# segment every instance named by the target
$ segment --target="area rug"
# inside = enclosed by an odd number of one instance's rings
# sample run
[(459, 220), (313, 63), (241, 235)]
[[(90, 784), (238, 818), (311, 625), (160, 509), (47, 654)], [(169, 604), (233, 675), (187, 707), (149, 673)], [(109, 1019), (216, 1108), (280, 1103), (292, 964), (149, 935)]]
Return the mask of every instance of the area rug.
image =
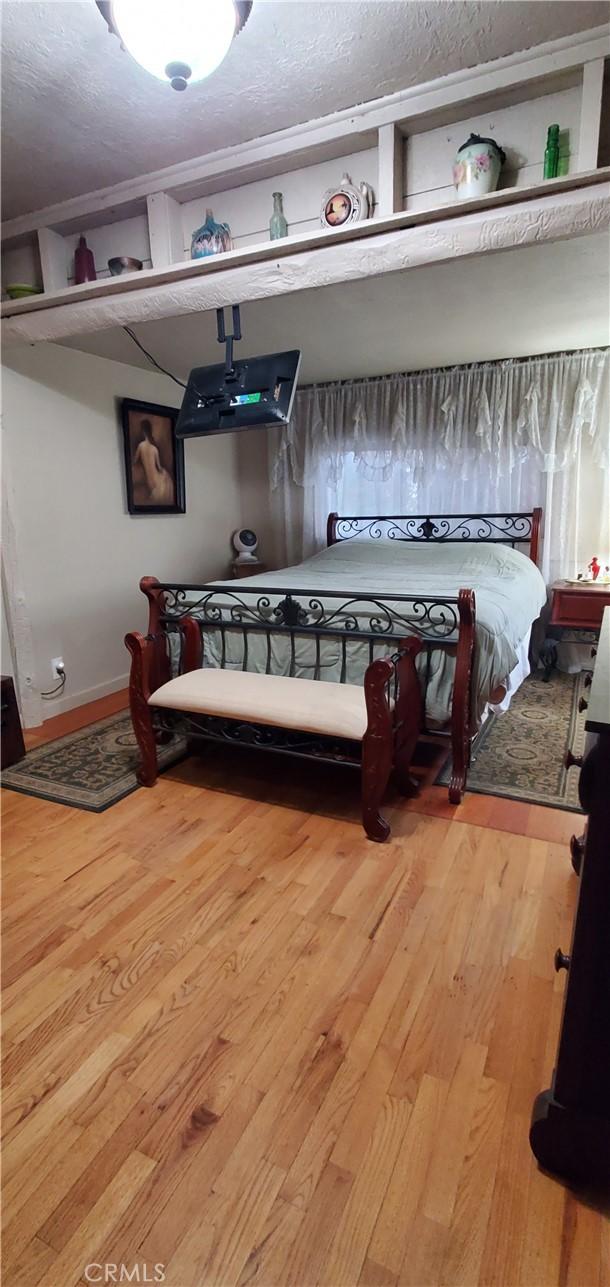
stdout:
[[(62, 804), (94, 812), (101, 812), (136, 789), (138, 785), (135, 772), (138, 760), (137, 746), (129, 714), (111, 716), (76, 732), (28, 752), (23, 760), (3, 772), (2, 785), (7, 788)], [(186, 745), (183, 739), (176, 738), (166, 745), (158, 748), (159, 770), (167, 769), (186, 753)]]
[[(569, 748), (575, 755), (583, 753), (585, 714), (578, 711), (579, 699), (587, 693), (584, 672), (572, 675), (554, 671), (546, 684), (541, 669), (529, 676), (515, 695), (508, 712), (500, 716), (490, 716), (475, 746), (466, 790), (578, 812), (578, 768), (566, 770), (562, 762)], [(435, 780), (439, 784), (447, 784), (451, 774), (450, 758)]]

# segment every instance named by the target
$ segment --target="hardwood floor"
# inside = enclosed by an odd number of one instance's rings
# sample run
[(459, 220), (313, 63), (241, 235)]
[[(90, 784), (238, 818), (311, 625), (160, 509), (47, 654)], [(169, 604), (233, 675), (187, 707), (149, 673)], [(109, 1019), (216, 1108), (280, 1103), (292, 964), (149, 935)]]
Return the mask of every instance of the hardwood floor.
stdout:
[(526, 1138), (532, 1098), (550, 1080), (565, 977), (554, 975), (553, 952), (568, 941), (577, 883), (563, 844), (393, 807), (393, 841), (382, 847), (366, 841), (356, 818), (357, 792), (345, 789), (345, 776), (313, 765), (295, 775), (284, 760), (270, 786), (269, 761), (245, 756), (229, 792), (226, 769), (213, 754), (171, 769), (152, 791), (140, 790), (99, 816), (4, 791), (4, 1281), (16, 1287), (59, 1287), (104, 1280), (105, 1266), (125, 1266), (133, 1283), (162, 1272), (167, 1286), (402, 1287), (606, 1287), (610, 1280), (610, 1227), (597, 1210), (536, 1169)]

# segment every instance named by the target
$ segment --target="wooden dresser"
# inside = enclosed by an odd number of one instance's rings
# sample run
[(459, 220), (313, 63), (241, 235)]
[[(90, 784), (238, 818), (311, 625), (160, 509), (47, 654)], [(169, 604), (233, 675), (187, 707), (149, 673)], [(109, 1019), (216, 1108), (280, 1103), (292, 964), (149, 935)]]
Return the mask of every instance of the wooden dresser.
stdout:
[[(610, 1185), (610, 606), (605, 608), (586, 716), (587, 746), (581, 769), (579, 788), (581, 804), (588, 817), (584, 837), (571, 843), (575, 869), (580, 871), (580, 889), (569, 956), (558, 948), (554, 967), (567, 970), (567, 983), (555, 1070), (551, 1088), (539, 1094), (534, 1104), (529, 1142), (542, 1167), (578, 1184)], [(579, 763), (568, 753), (567, 763)]]

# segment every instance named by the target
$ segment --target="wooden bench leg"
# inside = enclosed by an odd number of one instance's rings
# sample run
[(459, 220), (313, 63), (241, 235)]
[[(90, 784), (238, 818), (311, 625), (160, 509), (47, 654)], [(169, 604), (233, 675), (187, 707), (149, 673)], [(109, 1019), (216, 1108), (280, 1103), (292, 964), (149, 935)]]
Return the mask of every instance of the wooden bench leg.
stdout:
[(390, 826), (379, 810), (392, 768), (392, 746), (386, 737), (380, 737), (367, 732), (362, 742), (362, 820), (364, 829), (369, 839), (382, 843), (390, 836)]
[(392, 770), (393, 754), (393, 731), (392, 716), (388, 700), (388, 684), (393, 674), (393, 663), (388, 659), (379, 659), (368, 666), (365, 674), (364, 685), (367, 714), (367, 728), (362, 741), (362, 760), (361, 777), (363, 826), (369, 839), (379, 842), (385, 841), (390, 836), (390, 826), (380, 813), (379, 808)]
[(126, 635), (125, 642), (132, 658), (130, 674), (129, 699), (132, 724), (140, 752), (140, 764), (136, 772), (137, 781), (142, 785), (149, 787), (154, 785), (158, 776), (157, 741), (151, 710), (147, 700), (149, 691), (150, 643), (136, 632)]
[(151, 787), (155, 784), (158, 774), (157, 745), (155, 730), (152, 720), (150, 708), (146, 704), (143, 710), (135, 710), (130, 699), (130, 706), (134, 731), (140, 752), (140, 764), (136, 772), (136, 777), (140, 785)]

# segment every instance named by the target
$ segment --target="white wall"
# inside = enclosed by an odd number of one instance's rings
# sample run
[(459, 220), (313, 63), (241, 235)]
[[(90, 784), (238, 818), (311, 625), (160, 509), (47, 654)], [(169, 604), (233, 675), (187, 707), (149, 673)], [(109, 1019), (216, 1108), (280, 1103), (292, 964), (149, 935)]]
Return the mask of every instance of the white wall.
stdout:
[(162, 579), (197, 580), (226, 576), (231, 558), (230, 534), (242, 522), (235, 438), (232, 434), (185, 443), (186, 515), (129, 516), (126, 508), (122, 443), (117, 400), (125, 396), (178, 407), (181, 391), (165, 377), (58, 346), (43, 344), (9, 352), (3, 372), (4, 445), (12, 482), (18, 577), (32, 629), (34, 658), (33, 690), (52, 689), (51, 658), (62, 655), (68, 679), (63, 699), (43, 702), (44, 718), (125, 686), (129, 659), (122, 640), (127, 630), (146, 627), (146, 603), (138, 588), (139, 577), (150, 573)]
[(4, 587), (2, 586), (0, 596), (0, 661), (2, 674), (12, 676), (14, 672), (11, 643), (8, 628), (5, 601)]

